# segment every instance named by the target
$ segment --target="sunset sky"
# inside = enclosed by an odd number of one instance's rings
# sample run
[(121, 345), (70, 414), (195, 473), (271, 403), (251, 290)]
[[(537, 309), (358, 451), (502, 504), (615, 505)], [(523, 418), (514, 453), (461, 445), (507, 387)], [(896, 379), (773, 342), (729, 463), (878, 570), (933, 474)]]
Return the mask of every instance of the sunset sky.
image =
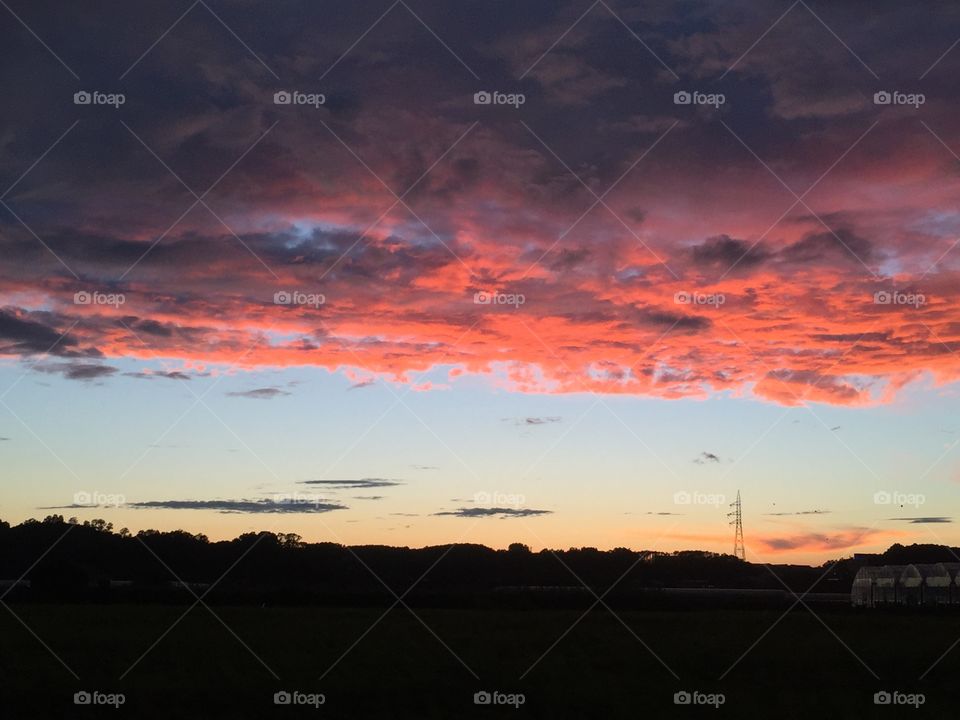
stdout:
[(913, 542), (959, 543), (960, 437), (960, 121), (960, 6), (918, 14), (904, 3), (612, 2), (334, 2), (101, 3), (95, 10), (12, 0), (0, 12), (1, 78), (9, 90), (0, 119), (0, 516), (11, 523), (55, 513), (140, 529), (184, 529), (220, 538), (262, 529), (351, 544), (525, 543), (533, 547), (733, 550), (727, 505), (741, 490), (748, 560), (811, 562)]

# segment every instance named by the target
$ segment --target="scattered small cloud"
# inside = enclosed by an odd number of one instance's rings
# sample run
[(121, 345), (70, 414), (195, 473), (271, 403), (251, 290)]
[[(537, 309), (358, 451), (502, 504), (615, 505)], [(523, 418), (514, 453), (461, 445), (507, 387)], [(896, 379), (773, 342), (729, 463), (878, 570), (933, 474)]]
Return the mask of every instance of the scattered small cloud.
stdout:
[(526, 508), (501, 508), (497, 507), (487, 508), (476, 507), (474, 508), (459, 508), (453, 511), (444, 511), (433, 514), (438, 516), (477, 517), (498, 517), (502, 518), (513, 517), (525, 517), (552, 514), (552, 511)]
[(767, 516), (796, 516), (817, 515), (828, 514), (833, 512), (829, 510), (817, 509), (807, 510), (785, 512), (780, 512), (766, 513)]
[(355, 496), (351, 499), (360, 500), (379, 500), (384, 499), (385, 496), (379, 495), (373, 496)]
[(275, 387), (269, 387), (265, 388), (259, 388), (247, 391), (237, 392), (228, 392), (227, 395), (233, 397), (241, 397), (253, 399), (272, 399), (277, 397), (291, 395), (291, 393)]
[(347, 388), (347, 391), (351, 391), (364, 388), (373, 386), (377, 382), (371, 378), (354, 383)]
[(417, 470), (425, 471), (432, 470), (438, 470), (439, 468), (438, 466), (426, 465), (417, 465), (415, 464), (411, 466)]
[(707, 451), (703, 451), (692, 461), (696, 464), (716, 463), (720, 463), (720, 458), (715, 454)]
[(531, 416), (533, 417), (502, 418), (502, 422), (511, 422), (515, 425), (520, 426), (536, 426), (563, 422), (562, 421), (562, 417), (556, 416)]

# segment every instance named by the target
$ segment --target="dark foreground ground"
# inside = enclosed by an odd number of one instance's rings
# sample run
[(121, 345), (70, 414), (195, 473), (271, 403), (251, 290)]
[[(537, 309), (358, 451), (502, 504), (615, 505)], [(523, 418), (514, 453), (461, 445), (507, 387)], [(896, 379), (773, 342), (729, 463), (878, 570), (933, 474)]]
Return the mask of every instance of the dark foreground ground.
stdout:
[[(856, 718), (879, 717), (950, 718), (960, 717), (960, 646), (949, 652), (923, 680), (919, 679), (960, 636), (960, 614), (855, 613), (847, 609), (817, 609), (817, 617), (802, 608), (784, 617), (781, 610), (618, 611), (619, 618), (596, 610), (573, 627), (581, 611), (415, 610), (421, 621), (405, 609), (394, 609), (372, 628), (383, 609), (214, 607), (215, 614), (198, 605), (172, 628), (188, 606), (73, 605), (13, 604), (0, 611), (0, 716), (13, 718), (84, 717), (187, 718), (199, 717), (464, 718), (478, 717), (609, 718), (739, 717), (744, 718)], [(73, 694), (82, 691), (124, 694), (122, 707), (74, 706)], [(924, 693), (921, 707), (874, 706), (874, 692)], [(674, 705), (674, 692), (723, 693), (722, 707)], [(274, 692), (323, 693), (322, 706), (275, 706)], [(474, 705), (475, 692), (523, 693), (523, 706)]]

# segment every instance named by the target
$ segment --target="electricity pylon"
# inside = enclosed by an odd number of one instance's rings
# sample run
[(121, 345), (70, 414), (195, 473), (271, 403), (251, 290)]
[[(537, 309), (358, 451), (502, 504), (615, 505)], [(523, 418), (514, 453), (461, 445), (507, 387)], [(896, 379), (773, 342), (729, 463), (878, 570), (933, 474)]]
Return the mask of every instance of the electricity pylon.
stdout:
[(734, 503), (730, 503), (730, 507), (734, 510), (726, 515), (733, 519), (728, 523), (735, 526), (734, 549), (734, 555), (740, 559), (745, 561), (745, 551), (743, 535), (741, 499), (739, 489)]

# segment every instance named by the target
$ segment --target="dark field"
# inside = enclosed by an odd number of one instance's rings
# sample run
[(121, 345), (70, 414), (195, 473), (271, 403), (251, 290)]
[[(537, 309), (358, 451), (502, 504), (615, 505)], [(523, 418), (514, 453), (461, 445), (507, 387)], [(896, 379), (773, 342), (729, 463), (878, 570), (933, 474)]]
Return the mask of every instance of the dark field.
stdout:
[[(213, 607), (228, 629), (209, 611), (198, 605), (148, 652), (148, 648), (185, 612), (187, 606), (73, 605), (14, 604), (10, 607), (80, 678), (79, 682), (9, 611), (0, 615), (2, 703), (16, 717), (220, 717), (243, 718), (302, 716), (347, 718), (572, 717), (594, 718), (681, 717), (957, 717), (960, 647), (946, 656), (922, 681), (918, 679), (960, 636), (960, 614), (855, 613), (845, 609), (817, 610), (817, 614), (867, 666), (869, 670), (811, 613), (801, 608), (785, 616), (721, 681), (721, 677), (783, 614), (775, 610), (740, 611), (618, 612), (619, 617), (677, 673), (679, 681), (612, 614), (594, 611), (547, 652), (581, 615), (579, 611), (484, 611), (415, 609), (429, 629), (404, 609), (394, 609), (334, 666), (336, 662), (385, 610), (379, 609)], [(925, 693), (922, 707), (875, 707), (872, 694), (880, 690)], [(318, 708), (274, 706), (273, 693), (283, 690), (325, 694), (326, 702)], [(78, 689), (126, 695), (123, 707), (77, 707), (72, 696)], [(673, 694), (682, 689), (725, 694), (723, 707), (674, 705)], [(523, 707), (474, 706), (473, 694), (481, 690), (525, 694)], [(542, 660), (521, 680), (523, 674), (546, 652)]]

